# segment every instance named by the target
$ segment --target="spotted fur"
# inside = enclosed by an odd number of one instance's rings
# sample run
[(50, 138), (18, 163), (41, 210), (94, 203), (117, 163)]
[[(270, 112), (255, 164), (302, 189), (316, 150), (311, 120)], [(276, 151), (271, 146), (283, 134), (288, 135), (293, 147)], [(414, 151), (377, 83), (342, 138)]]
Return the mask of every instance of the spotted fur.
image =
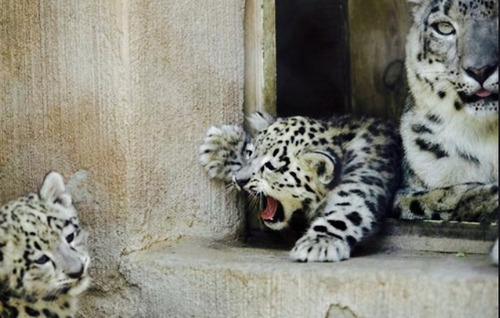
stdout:
[(293, 219), (298, 218), (306, 221), (306, 230), (290, 253), (292, 259), (299, 261), (337, 261), (348, 259), (354, 246), (376, 231), (385, 216), (399, 182), (400, 146), (396, 127), (390, 123), (382, 120), (370, 118), (357, 119), (347, 116), (334, 117), (327, 122), (303, 117), (279, 118), (275, 120), (266, 114), (257, 113), (250, 117), (250, 126), (257, 132), (253, 139), (247, 136), (239, 126), (210, 127), (199, 151), (200, 162), (211, 177), (227, 182), (231, 180), (236, 187), (245, 191), (262, 202), (262, 210), (258, 216), (269, 229), (280, 230), (289, 226)]
[(428, 219), (485, 222), (497, 221), (498, 215), (498, 1), (484, 0), (410, 0), (414, 3), (413, 16), (414, 22), (409, 31), (406, 50), (406, 67), (410, 92), (401, 121), (401, 134), (405, 151), (404, 162), (405, 173), (403, 188), (399, 191), (395, 201), (394, 210), (404, 219)]
[(55, 172), (51, 172), (45, 178), (39, 194), (31, 193), (14, 201), (9, 202), (0, 209), (0, 317), (75, 317), (77, 296), (87, 288), (89, 281), (87, 272), (89, 265), (89, 257), (85, 248), (86, 232), (80, 227), (76, 211), (72, 205), (71, 196), (67, 193), (61, 176)]

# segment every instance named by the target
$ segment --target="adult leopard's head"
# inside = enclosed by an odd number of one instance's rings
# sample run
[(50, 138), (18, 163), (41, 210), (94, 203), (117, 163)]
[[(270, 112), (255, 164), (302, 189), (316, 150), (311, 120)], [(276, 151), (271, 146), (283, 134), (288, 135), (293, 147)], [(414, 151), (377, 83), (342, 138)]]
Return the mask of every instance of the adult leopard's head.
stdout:
[(472, 116), (478, 119), (497, 120), (498, 102), (498, 0), (408, 0), (415, 5), (413, 12), (414, 22), (410, 29), (407, 45), (407, 55), (406, 60), (409, 85), (412, 94), (417, 104), (422, 107), (427, 107), (429, 111), (435, 111), (445, 115), (459, 112), (467, 116)]
[(322, 136), (326, 129), (321, 122), (301, 117), (282, 118), (275, 121), (265, 114), (257, 113), (252, 116), (250, 122), (254, 130), (258, 131), (252, 144), (253, 149), (247, 149), (249, 156), (246, 165), (236, 173), (233, 181), (237, 186), (260, 200), (261, 209), (259, 217), (267, 227), (276, 230), (281, 230), (287, 226), (296, 212), (300, 211), (305, 214), (306, 218), (312, 218), (317, 208), (323, 201), (334, 178), (335, 158), (326, 151), (320, 149)]
[(0, 284), (12, 297), (20, 297), (28, 299), (40, 298), (47, 299), (63, 294), (75, 295), (85, 290), (89, 282), (89, 278), (87, 273), (90, 261), (86, 249), (86, 232), (80, 227), (76, 211), (73, 207), (71, 197), (67, 192), (61, 176), (57, 173), (51, 172), (45, 178), (39, 194), (33, 193), (14, 201), (9, 202), (0, 209), (0, 276), (7, 279)]

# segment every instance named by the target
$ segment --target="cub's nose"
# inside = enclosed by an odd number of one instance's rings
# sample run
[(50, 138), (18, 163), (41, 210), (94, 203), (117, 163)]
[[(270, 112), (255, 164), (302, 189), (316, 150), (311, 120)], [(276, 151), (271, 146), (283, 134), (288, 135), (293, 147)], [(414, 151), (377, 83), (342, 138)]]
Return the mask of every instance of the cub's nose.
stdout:
[(77, 279), (81, 277), (83, 275), (84, 271), (84, 266), (81, 266), (79, 271), (66, 274), (69, 275), (67, 276), (73, 279)]
[(239, 188), (243, 188), (249, 181), (251, 179), (247, 178), (243, 178), (245, 179), (239, 178), (234, 178), (234, 181)]

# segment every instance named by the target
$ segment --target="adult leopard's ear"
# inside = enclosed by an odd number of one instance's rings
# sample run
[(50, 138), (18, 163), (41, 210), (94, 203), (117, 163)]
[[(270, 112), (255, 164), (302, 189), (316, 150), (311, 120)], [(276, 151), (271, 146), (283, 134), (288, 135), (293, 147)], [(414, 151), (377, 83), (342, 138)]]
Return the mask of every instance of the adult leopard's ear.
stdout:
[(247, 117), (249, 132), (251, 136), (255, 136), (258, 132), (266, 129), (273, 123), (277, 120), (271, 115), (265, 112), (258, 111), (251, 114), (251, 115)]
[(329, 154), (325, 152), (309, 152), (301, 155), (300, 160), (303, 164), (304, 169), (308, 172), (316, 175), (322, 184), (328, 184), (333, 181), (334, 176), (335, 166), (335, 161), (333, 157)]
[(51, 172), (46, 175), (40, 190), (40, 195), (41, 199), (54, 204), (60, 204), (65, 207), (70, 207), (72, 204), (71, 196), (66, 190), (64, 182), (62, 177), (59, 173), (55, 172)]

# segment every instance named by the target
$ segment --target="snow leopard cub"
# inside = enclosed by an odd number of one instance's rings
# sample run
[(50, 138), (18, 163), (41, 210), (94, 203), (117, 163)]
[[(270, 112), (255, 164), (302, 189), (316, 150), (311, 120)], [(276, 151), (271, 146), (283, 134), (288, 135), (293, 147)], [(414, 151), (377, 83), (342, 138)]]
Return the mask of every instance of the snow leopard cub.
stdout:
[(375, 232), (384, 218), (399, 183), (400, 171), (400, 142), (396, 127), (389, 122), (372, 118), (357, 119), (346, 115), (323, 121), (299, 116), (275, 119), (265, 113), (255, 113), (250, 118), (251, 129), (256, 135), (252, 137), (239, 126), (231, 125), (210, 128), (199, 150), (199, 160), (211, 178), (230, 182), (250, 195), (260, 199), (262, 206), (259, 216), (264, 225), (274, 230), (285, 229), (297, 214), (303, 215), (308, 224), (306, 232), (296, 243), (290, 254), (292, 259), (299, 261), (340, 261), (349, 258), (355, 245)]
[(88, 275), (90, 260), (86, 247), (87, 233), (81, 227), (70, 195), (67, 191), (61, 175), (53, 171), (45, 177), (39, 193), (32, 193), (4, 205), (0, 210), (0, 317), (75, 317), (78, 297), (88, 286), (90, 279)]

